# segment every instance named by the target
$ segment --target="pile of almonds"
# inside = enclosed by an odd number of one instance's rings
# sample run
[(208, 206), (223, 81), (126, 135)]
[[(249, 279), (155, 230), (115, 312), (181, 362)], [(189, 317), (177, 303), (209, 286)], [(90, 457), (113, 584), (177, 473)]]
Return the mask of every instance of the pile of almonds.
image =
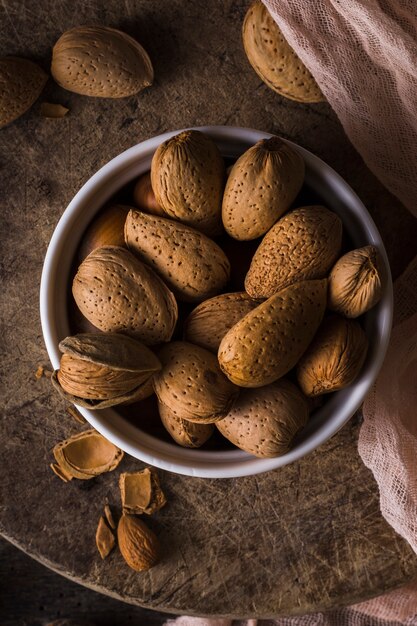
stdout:
[[(341, 255), (343, 228), (339, 216), (324, 206), (292, 207), (304, 182), (304, 162), (298, 152), (277, 137), (259, 141), (240, 156), (226, 176), (225, 163), (215, 143), (203, 133), (189, 129), (160, 144), (153, 157), (150, 174), (140, 177), (133, 194), (136, 208), (117, 205), (105, 208), (89, 227), (80, 246), (81, 261), (71, 287), (76, 306), (96, 332), (81, 333), (61, 341), (61, 368), (53, 373), (52, 382), (62, 395), (75, 404), (93, 409), (138, 402), (156, 392), (161, 421), (177, 444), (195, 448), (204, 444), (216, 429), (236, 446), (259, 457), (274, 457), (288, 452), (297, 433), (307, 424), (314, 397), (350, 386), (362, 369), (369, 343), (357, 319), (377, 303), (382, 292), (380, 252), (371, 245)], [(257, 246), (244, 281), (245, 291), (228, 292), (231, 269), (225, 242), (235, 241), (238, 250), (252, 240)], [(185, 321), (180, 314), (184, 306), (193, 307)]]

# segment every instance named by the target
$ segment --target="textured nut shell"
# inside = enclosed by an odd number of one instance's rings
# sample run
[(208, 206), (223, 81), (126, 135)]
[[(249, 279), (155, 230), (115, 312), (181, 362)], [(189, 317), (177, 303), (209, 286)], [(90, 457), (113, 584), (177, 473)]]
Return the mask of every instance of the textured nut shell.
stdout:
[(151, 85), (153, 81), (153, 69), (148, 54), (138, 42), (126, 34), (116, 29), (101, 26), (91, 27), (81, 26), (66, 31), (59, 39), (53, 48), (51, 69), (51, 73), (56, 82), (63, 88), (76, 93), (89, 96), (115, 98), (120, 98), (132, 95)]
[(199, 131), (189, 130), (175, 136), (160, 145), (153, 156), (151, 167), (151, 180), (156, 199), (167, 215), (197, 229), (206, 234), (211, 235), (221, 232), (221, 208), (225, 177), (225, 167), (223, 159), (215, 143), (208, 137)]
[(13, 57), (0, 58), (0, 128), (4, 127), (22, 115), (32, 106), (39, 96), (43, 89), (47, 81), (47, 75), (37, 64), (29, 60)]
[(98, 334), (86, 333), (66, 338), (60, 342), (59, 347), (64, 356), (73, 356), (72, 370), (63, 375), (61, 359), (61, 370), (53, 372), (52, 384), (66, 399), (78, 405), (93, 409), (101, 409), (120, 404), (126, 404), (144, 399), (153, 393), (152, 375), (162, 367), (159, 360), (148, 347), (129, 337), (119, 334), (102, 333)]
[(184, 326), (184, 339), (189, 342), (200, 346), (217, 354), (218, 349), (222, 339), (231, 327), (239, 321), (244, 316), (255, 308), (259, 303), (255, 301), (245, 292), (235, 292), (237, 293), (222, 294), (203, 302), (194, 309), (188, 317)]
[(83, 236), (77, 255), (80, 262), (86, 258), (92, 251), (100, 247), (112, 245), (123, 247), (125, 245), (124, 234), (124, 226), (130, 207), (116, 204), (108, 207), (95, 218), (89, 226)]
[(300, 360), (297, 366), (297, 380), (303, 392), (308, 396), (315, 396), (345, 388), (355, 380), (360, 372), (366, 356), (368, 345), (367, 337), (358, 322), (340, 317), (335, 315), (325, 319), (309, 347)]
[(248, 272), (245, 279), (245, 290), (254, 298), (267, 298), (282, 289), (295, 282), (306, 280), (325, 278), (340, 252), (342, 237), (342, 223), (339, 217), (333, 212), (321, 206), (307, 206), (292, 211), (280, 219), (264, 237), (254, 255)]
[(133, 199), (135, 204), (140, 210), (152, 215), (166, 216), (166, 214), (160, 205), (157, 203), (155, 195), (152, 188), (151, 181), (150, 172), (147, 172), (138, 178), (133, 191)]
[(118, 465), (123, 457), (123, 451), (115, 446), (92, 428), (67, 439), (54, 446), (53, 453), (59, 467), (69, 480), (73, 478), (84, 479), (90, 479), (100, 474), (114, 470)]
[(382, 282), (383, 262), (378, 249), (371, 245), (348, 252), (337, 261), (329, 276), (329, 292), (328, 305), (330, 309), (349, 318), (355, 318), (369, 310), (378, 303), (382, 295)]
[(262, 80), (271, 88), (282, 96), (300, 102), (319, 102), (325, 100), (314, 78), (286, 41), (279, 28), (267, 9), (260, 0), (255, 0), (247, 12), (243, 25), (243, 42), (245, 51), (249, 61), (253, 68)]
[(266, 140), (264, 139), (258, 142), (243, 154), (234, 165), (227, 181), (222, 204), (222, 218), (225, 229), (230, 236), (239, 240), (250, 240), (259, 237), (268, 231), (279, 218), (287, 211), (297, 195), (303, 183), (305, 167), (302, 157), (292, 148), (277, 137)]
[(230, 272), (230, 264), (223, 250), (213, 241), (203, 234), (190, 227), (162, 217), (149, 215), (142, 212), (131, 210), (127, 217), (125, 227), (125, 238), (128, 248), (144, 262), (151, 266), (180, 300), (194, 302), (200, 302), (220, 292), (229, 280)]
[(147, 527), (143, 521), (138, 518), (131, 515), (123, 515), (119, 521), (117, 532), (118, 544), (122, 555), (129, 567), (137, 571), (145, 571), (156, 565), (159, 560), (160, 550), (160, 546), (159, 541), (154, 533)]
[(239, 391), (221, 372), (216, 356), (204, 349), (186, 342), (173, 342), (162, 347), (158, 354), (162, 364), (162, 370), (154, 377), (154, 388), (160, 402), (167, 406), (174, 415), (194, 422), (209, 423), (217, 421), (226, 415), (231, 407)]
[(106, 246), (93, 251), (79, 267), (73, 282), (73, 295), (78, 307), (86, 318), (100, 330), (112, 332), (122, 332), (132, 336), (148, 345), (154, 345), (171, 339), (178, 316), (178, 310), (175, 298), (163, 282), (152, 270), (140, 261), (129, 251), (121, 247)]
[(294, 367), (310, 343), (323, 317), (326, 303), (327, 280), (317, 280), (296, 283), (277, 293), (261, 304), (231, 328), (220, 344), (218, 355), (221, 368), (231, 381), (240, 386), (247, 387), (261, 387), (279, 379)]
[(150, 515), (161, 508), (166, 504), (166, 498), (160, 486), (159, 478), (155, 469), (151, 468), (146, 468), (140, 472), (128, 473), (121, 473), (119, 480), (119, 485), (121, 496), (123, 511), (125, 513), (140, 514), (145, 513)]
[(199, 448), (210, 438), (214, 430), (214, 424), (210, 423), (209, 424), (192, 422), (181, 418), (173, 414), (171, 410), (162, 403), (158, 402), (159, 413), (162, 423), (167, 431), (175, 441), (175, 442), (184, 447), (191, 448)]
[(276, 457), (288, 452), (295, 436), (307, 423), (309, 411), (307, 402), (303, 395), (294, 384), (285, 379), (282, 379), (259, 389), (244, 389), (229, 414), (216, 425), (221, 434), (238, 447), (258, 457)]
[(115, 538), (113, 533), (107, 524), (104, 517), (102, 515), (99, 520), (98, 526), (96, 532), (96, 545), (102, 559), (105, 559), (110, 553), (115, 546)]

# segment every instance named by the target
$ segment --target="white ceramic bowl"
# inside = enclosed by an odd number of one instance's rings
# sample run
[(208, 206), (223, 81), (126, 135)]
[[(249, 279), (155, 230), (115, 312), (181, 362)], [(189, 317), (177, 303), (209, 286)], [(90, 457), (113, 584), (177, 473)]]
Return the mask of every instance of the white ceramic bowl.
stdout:
[[(355, 247), (372, 243), (380, 249), (385, 265), (386, 281), (382, 301), (364, 317), (364, 327), (370, 343), (368, 355), (360, 377), (348, 388), (330, 395), (322, 407), (317, 410), (289, 453), (277, 458), (260, 459), (239, 450), (217, 451), (181, 448), (176, 444), (160, 440), (142, 431), (112, 409), (96, 411), (78, 407), (79, 411), (94, 428), (130, 455), (150, 464), (173, 472), (200, 477), (223, 478), (256, 474), (277, 468), (301, 458), (331, 437), (346, 423), (362, 403), (382, 364), (388, 344), (392, 318), (392, 284), (387, 256), (378, 230), (359, 198), (339, 175), (321, 160), (303, 148), (291, 144), (303, 156), (306, 166), (306, 185), (320, 196), (323, 202), (341, 217), (344, 227)], [(123, 186), (150, 169), (151, 158), (158, 145), (180, 131), (174, 131), (147, 140), (125, 151), (100, 169), (78, 192), (63, 214), (52, 236), (45, 259), (41, 281), (40, 298), (41, 323), (46, 347), (53, 367), (58, 369), (60, 360), (59, 341), (70, 333), (67, 309), (67, 293), (71, 264), (82, 235), (95, 213)], [(260, 139), (269, 138), (270, 134), (244, 128), (213, 126), (198, 129), (212, 137), (225, 157), (236, 157)]]

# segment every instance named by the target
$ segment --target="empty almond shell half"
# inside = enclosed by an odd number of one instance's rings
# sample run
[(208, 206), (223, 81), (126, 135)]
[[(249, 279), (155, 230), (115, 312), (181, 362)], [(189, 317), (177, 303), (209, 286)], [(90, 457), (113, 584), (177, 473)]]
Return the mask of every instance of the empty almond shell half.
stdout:
[(99, 333), (101, 334), (87, 333), (68, 337), (59, 343), (59, 348), (63, 353), (59, 370), (53, 371), (52, 384), (66, 399), (80, 406), (92, 409), (102, 409), (119, 404), (126, 404), (142, 400), (153, 393), (152, 377), (161, 367), (159, 360), (148, 347), (133, 339), (121, 334)]
[(78, 434), (55, 445), (53, 453), (58, 466), (58, 473), (62, 479), (68, 481), (74, 478), (86, 480), (106, 472), (114, 470), (119, 464), (123, 456), (123, 451), (118, 448), (93, 429), (91, 429)]
[(166, 503), (166, 498), (160, 486), (159, 478), (157, 472), (152, 468), (146, 468), (140, 472), (126, 473), (121, 473), (119, 482), (123, 511), (124, 513), (135, 514), (140, 514), (145, 513), (149, 515), (163, 507)]

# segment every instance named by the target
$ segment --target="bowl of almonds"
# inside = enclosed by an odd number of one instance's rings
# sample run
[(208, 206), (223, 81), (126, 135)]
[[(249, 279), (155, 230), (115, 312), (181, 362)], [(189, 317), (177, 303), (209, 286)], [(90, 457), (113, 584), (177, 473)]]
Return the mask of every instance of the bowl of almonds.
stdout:
[(136, 145), (110, 161), (85, 184), (65, 210), (53, 234), (44, 262), (40, 299), (42, 330), (53, 369), (52, 382), (55, 390), (76, 406), (92, 427), (124, 451), (152, 465), (183, 474), (204, 477), (234, 477), (266, 472), (302, 458), (336, 433), (359, 408), (379, 372), (387, 348), (392, 320), (392, 286), (388, 261), (380, 235), (366, 209), (347, 183), (323, 161), (299, 146), (275, 136), (250, 129), (227, 127), (205, 127), (169, 132)]

